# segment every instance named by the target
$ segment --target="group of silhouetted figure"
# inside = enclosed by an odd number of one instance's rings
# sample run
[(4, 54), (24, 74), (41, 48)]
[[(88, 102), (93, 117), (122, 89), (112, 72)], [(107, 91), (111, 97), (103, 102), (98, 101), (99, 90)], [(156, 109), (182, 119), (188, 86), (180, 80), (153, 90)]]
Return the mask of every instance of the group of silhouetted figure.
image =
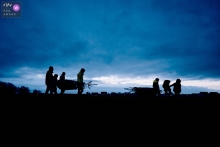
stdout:
[[(173, 91), (176, 96), (180, 95), (181, 91), (181, 80), (179, 79), (177, 79), (176, 82), (170, 85), (170, 80), (165, 80), (162, 86), (164, 89), (165, 94), (166, 96), (170, 96), (172, 95), (171, 88), (169, 88), (173, 86)], [(155, 94), (159, 96), (161, 92), (160, 88), (159, 87), (159, 78), (156, 78), (153, 82), (153, 88), (155, 92)]]
[[(53, 72), (54, 70), (53, 66), (50, 66), (48, 71), (47, 71), (45, 80), (46, 88), (45, 94), (49, 94), (48, 93), (50, 90), (50, 94), (57, 94), (57, 88), (58, 74), (54, 74), (53, 76)], [(80, 96), (83, 92), (84, 86), (83, 80), (83, 77), (85, 70), (83, 67), (77, 75), (77, 85), (78, 93)], [(67, 73), (63, 72), (62, 73), (59, 79), (60, 81), (64, 81), (65, 79), (65, 74)], [(59, 94), (64, 94), (65, 90), (65, 88), (61, 88), (61, 93)]]
[[(57, 83), (58, 79), (56, 78), (58, 78), (58, 74), (54, 74), (53, 76), (53, 70), (54, 70), (52, 66), (50, 66), (49, 69), (46, 74), (45, 85), (46, 83), (46, 90), (45, 95), (46, 93), (47, 95), (50, 90), (50, 94), (57, 94)], [(65, 80), (65, 73), (64, 71), (60, 77), (60, 80)], [(61, 90), (61, 94), (63, 94), (65, 90)]]
[[(46, 74), (45, 85), (46, 83), (46, 90), (45, 94), (49, 94), (48, 93), (50, 90), (50, 94), (57, 94), (57, 88), (58, 74), (54, 74), (53, 76), (53, 72), (54, 68), (51, 66), (50, 65), (49, 69)], [(164, 89), (165, 95), (168, 96), (172, 95), (171, 89), (170, 87), (174, 86), (173, 91), (175, 94), (176, 95), (180, 95), (181, 91), (181, 80), (179, 79), (177, 79), (176, 82), (170, 85), (170, 80), (165, 80), (162, 86)], [(83, 80), (83, 77), (85, 70), (86, 69), (82, 68), (81, 69), (77, 75), (77, 85), (78, 93), (80, 96), (83, 92), (84, 86)], [(153, 82), (153, 87), (155, 94), (159, 96), (161, 93), (161, 91), (159, 87), (159, 78), (156, 78)], [(64, 81), (65, 79), (65, 72), (62, 72), (62, 73), (59, 79), (60, 81)], [(61, 88), (61, 93), (59, 94), (63, 94), (65, 91), (66, 90)]]

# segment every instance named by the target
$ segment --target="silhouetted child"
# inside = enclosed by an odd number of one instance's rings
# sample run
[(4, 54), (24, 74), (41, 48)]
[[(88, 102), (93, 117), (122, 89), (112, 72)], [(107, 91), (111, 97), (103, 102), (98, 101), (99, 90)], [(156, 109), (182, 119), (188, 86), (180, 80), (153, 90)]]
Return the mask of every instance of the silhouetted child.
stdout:
[(164, 89), (165, 94), (166, 96), (170, 96), (172, 93), (170, 87), (169, 83), (170, 85), (170, 80), (165, 80), (162, 86)]
[(160, 93), (159, 83), (159, 79), (157, 77), (153, 82), (153, 88), (156, 96), (157, 94), (159, 97)]
[(181, 81), (182, 80), (178, 79), (177, 79), (175, 84), (174, 82), (171, 86), (170, 84), (170, 87), (174, 86), (173, 90), (175, 94), (176, 95), (180, 95), (181, 91), (181, 83), (180, 85)]
[[(64, 81), (65, 79), (65, 72), (62, 72), (62, 73), (59, 79), (60, 81)], [(65, 91), (65, 88), (64, 90), (62, 87), (60, 95), (61, 93), (62, 95)], [(63, 84), (63, 83), (62, 82), (62, 84)], [(63, 85), (62, 86), (63, 88)]]
[(57, 93), (57, 81), (58, 75), (56, 73), (53, 77), (53, 91), (56, 95)]

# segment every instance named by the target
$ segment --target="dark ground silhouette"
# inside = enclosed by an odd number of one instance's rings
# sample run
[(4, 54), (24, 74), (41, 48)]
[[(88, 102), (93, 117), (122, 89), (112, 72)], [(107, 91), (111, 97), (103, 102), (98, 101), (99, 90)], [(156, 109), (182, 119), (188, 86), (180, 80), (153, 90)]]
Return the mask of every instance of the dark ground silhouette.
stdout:
[(3, 96), (2, 100), (5, 119), (2, 119), (7, 122), (6, 128), (7, 132), (5, 136), (11, 138), (9, 143), (13, 142), (31, 145), (59, 145), (63, 146), (67, 145), (88, 146), (144, 146), (153, 144), (155, 145), (159, 144), (168, 145), (172, 144), (179, 145), (192, 145), (192, 143), (197, 145), (208, 141), (209, 145), (218, 141), (219, 125), (219, 97), (171, 97), (167, 98), (157, 97), (148, 97), (148, 98), (132, 96), (100, 96), (96, 97), (84, 95), (80, 97), (77, 95), (69, 95), (39, 95), (25, 96), (21, 97), (17, 96), (9, 98)]

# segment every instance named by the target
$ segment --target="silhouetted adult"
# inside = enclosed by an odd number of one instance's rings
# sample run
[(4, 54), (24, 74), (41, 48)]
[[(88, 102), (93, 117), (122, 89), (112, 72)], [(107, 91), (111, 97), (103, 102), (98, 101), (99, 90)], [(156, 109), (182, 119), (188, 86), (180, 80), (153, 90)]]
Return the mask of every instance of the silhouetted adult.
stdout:
[(159, 79), (157, 77), (153, 82), (153, 88), (156, 96), (157, 94), (159, 97), (160, 93), (159, 83)]
[(169, 84), (170, 84), (170, 80), (165, 80), (162, 86), (163, 86), (165, 93), (166, 96), (170, 96), (172, 94)]
[(52, 90), (53, 86), (53, 69), (54, 71), (53, 66), (50, 66), (48, 71), (47, 71), (45, 80), (46, 88), (45, 94), (48, 94), (49, 90), (51, 95), (52, 93), (53, 95), (53, 88)]
[(180, 79), (177, 79), (176, 82), (169, 86), (172, 87), (173, 86), (174, 87), (173, 90), (175, 94), (176, 95), (180, 95), (181, 91), (181, 83), (180, 85), (181, 81)]
[(60, 76), (59, 80), (65, 80), (65, 72), (62, 72), (61, 76)]
[(53, 83), (52, 88), (54, 93), (57, 94), (57, 81), (58, 75), (56, 73), (53, 77)]
[(83, 92), (84, 85), (83, 81), (83, 77), (85, 70), (86, 69), (82, 68), (81, 69), (77, 75), (77, 83), (78, 91), (78, 95), (81, 95)]
[[(62, 73), (59, 79), (60, 81), (64, 81), (65, 79), (65, 72), (62, 72)], [(65, 88), (64, 90), (62, 87), (60, 95), (61, 93), (62, 95), (65, 91)], [(62, 82), (62, 84), (63, 84), (63, 83)], [(63, 85), (62, 86), (63, 88)]]

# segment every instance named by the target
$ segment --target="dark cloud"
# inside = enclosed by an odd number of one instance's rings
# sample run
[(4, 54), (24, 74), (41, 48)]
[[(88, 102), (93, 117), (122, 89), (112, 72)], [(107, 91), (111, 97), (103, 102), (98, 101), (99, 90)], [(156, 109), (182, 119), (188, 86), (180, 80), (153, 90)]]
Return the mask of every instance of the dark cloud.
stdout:
[(211, 1), (205, 0), (196, 0), (194, 1), (182, 0), (177, 1), (173, 0), (162, 1), (164, 0), (140, 1), (110, 1), (106, 2), (97, 0), (93, 1), (78, 1), (69, 1), (63, 2), (57, 1), (53, 1), (53, 5), (47, 1), (37, 3), (22, 1), (23, 9), (22, 14), (22, 18), (14, 19), (5, 19), (1, 18), (0, 39), (0, 57), (2, 64), (0, 64), (0, 71), (6, 75), (3, 71), (11, 72), (21, 67), (30, 67), (44, 70), (50, 66), (67, 68), (67, 70), (74, 68), (76, 70), (85, 67), (91, 76), (113, 75), (116, 74), (134, 76), (143, 76), (159, 74), (170, 74), (174, 73), (181, 77), (192, 78), (219, 78), (220, 66), (216, 63), (220, 55), (219, 49), (220, 31), (220, 2), (215, 0)]
[[(3, 54), (0, 54), (0, 56), (4, 64), (0, 64), (1, 68), (7, 68), (27, 66), (38, 66), (47, 65), (48, 63), (55, 62), (57, 63), (71, 60), (72, 58), (77, 59), (80, 52), (84, 52), (86, 49), (86, 41), (81, 40), (72, 34), (68, 34), (62, 26), (56, 25), (51, 25), (49, 20), (45, 20), (45, 18), (40, 18), (32, 19), (31, 14), (29, 14), (29, 18), (25, 17), (23, 20), (23, 18), (5, 21), (0, 22), (3, 29), (0, 30), (2, 35), (0, 41), (0, 45), (1, 43), (0, 49)], [(73, 60), (70, 62), (75, 62), (78, 60)]]
[(0, 78), (4, 78), (6, 76), (4, 74), (0, 74)]

